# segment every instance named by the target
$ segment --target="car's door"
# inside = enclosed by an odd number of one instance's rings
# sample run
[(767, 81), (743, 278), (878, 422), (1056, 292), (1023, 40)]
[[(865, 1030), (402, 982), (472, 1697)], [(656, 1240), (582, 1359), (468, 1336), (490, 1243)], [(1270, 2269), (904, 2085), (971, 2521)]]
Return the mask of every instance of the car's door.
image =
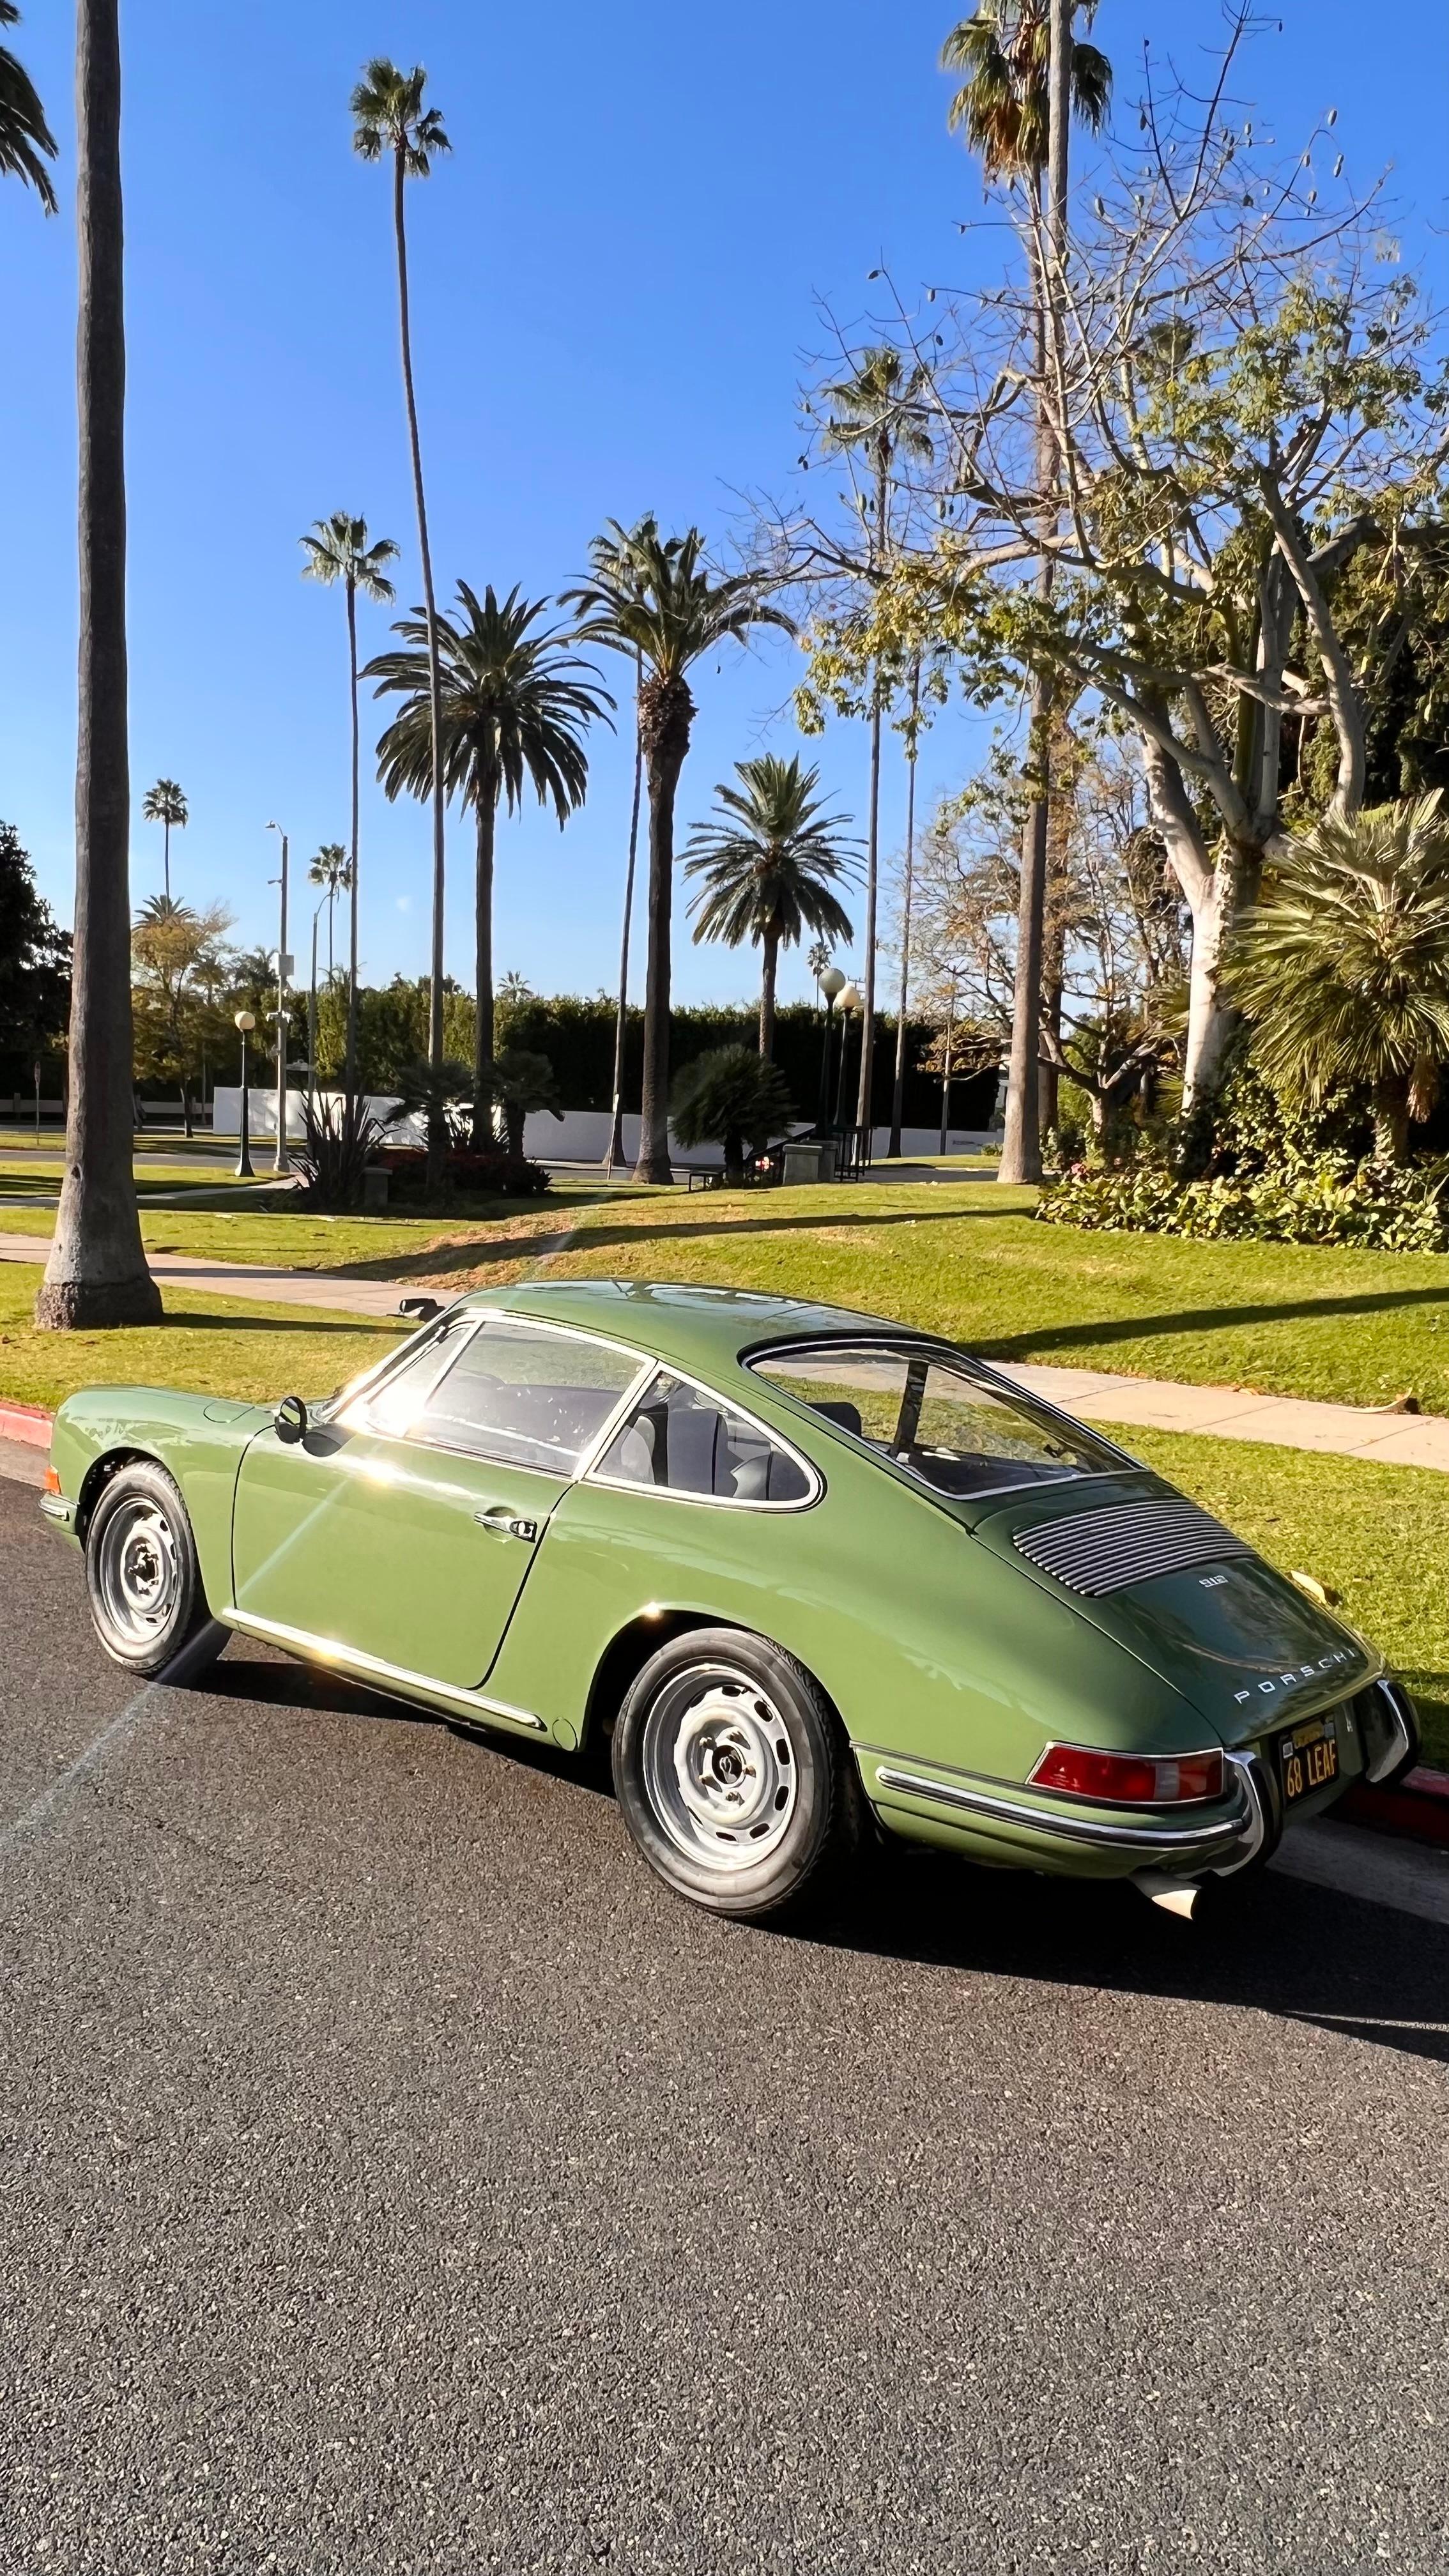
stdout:
[(468, 1316), (442, 1330), (335, 1418), (316, 1422), (301, 1442), (283, 1443), (269, 1427), (248, 1446), (238, 1481), (233, 1527), (234, 1599), (244, 1621), (289, 1642), (317, 1642), (455, 1690), (476, 1690), (487, 1674), (560, 1497), (641, 1371), (630, 1354), (573, 1332), (506, 1318)]

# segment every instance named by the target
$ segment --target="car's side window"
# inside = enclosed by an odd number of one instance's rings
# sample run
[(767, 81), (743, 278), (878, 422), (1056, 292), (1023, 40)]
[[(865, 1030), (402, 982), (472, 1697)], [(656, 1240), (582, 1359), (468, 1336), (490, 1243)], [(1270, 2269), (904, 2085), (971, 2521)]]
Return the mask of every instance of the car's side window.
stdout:
[(395, 1427), (403, 1437), (511, 1464), (569, 1475), (576, 1470), (639, 1375), (640, 1361), (623, 1351), (583, 1337), (492, 1318), (483, 1324), (423, 1391), (421, 1403)]
[(603, 1480), (722, 1500), (763, 1504), (796, 1504), (809, 1500), (815, 1487), (800, 1464), (753, 1423), (710, 1394), (663, 1371), (652, 1380), (592, 1472)]
[(458, 1353), (462, 1341), (475, 1328), (472, 1315), (458, 1315), (439, 1326), (375, 1388), (357, 1400), (357, 1409), (370, 1427), (392, 1436), (404, 1436), (422, 1411), (433, 1387)]

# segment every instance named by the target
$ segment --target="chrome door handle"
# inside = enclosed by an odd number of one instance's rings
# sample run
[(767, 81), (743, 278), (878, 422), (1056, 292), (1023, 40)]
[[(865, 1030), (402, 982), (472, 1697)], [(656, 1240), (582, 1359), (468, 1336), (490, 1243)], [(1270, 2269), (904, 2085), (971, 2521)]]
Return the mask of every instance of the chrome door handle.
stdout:
[(506, 1507), (499, 1506), (479, 1511), (473, 1516), (479, 1525), (497, 1535), (510, 1536), (526, 1543), (533, 1543), (537, 1537), (537, 1525), (534, 1520), (513, 1515)]

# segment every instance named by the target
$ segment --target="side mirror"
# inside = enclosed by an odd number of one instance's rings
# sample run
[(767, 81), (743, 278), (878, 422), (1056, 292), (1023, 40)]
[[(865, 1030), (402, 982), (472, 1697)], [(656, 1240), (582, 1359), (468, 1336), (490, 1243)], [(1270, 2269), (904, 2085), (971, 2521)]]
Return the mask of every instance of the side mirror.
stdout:
[(290, 1445), (301, 1441), (307, 1432), (309, 1416), (304, 1401), (298, 1395), (288, 1395), (279, 1402), (274, 1415), (274, 1426), (278, 1440)]
[(427, 1324), (443, 1311), (442, 1301), (428, 1296), (402, 1298), (397, 1309), (399, 1315), (418, 1325)]

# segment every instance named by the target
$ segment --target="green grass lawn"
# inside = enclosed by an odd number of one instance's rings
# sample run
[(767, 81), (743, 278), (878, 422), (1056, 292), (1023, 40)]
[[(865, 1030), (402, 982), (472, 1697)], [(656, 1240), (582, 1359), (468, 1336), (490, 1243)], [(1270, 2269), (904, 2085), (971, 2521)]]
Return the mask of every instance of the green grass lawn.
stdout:
[[(143, 1238), (149, 1250), (179, 1252), (199, 1258), (362, 1276), (408, 1277), (431, 1264), (445, 1276), (450, 1264), (486, 1271), (517, 1258), (512, 1246), (529, 1244), (535, 1235), (564, 1232), (599, 1194), (599, 1185), (564, 1179), (541, 1200), (460, 1197), (447, 1215), (324, 1216), (299, 1209), (292, 1193), (281, 1194), (272, 1205), (232, 1207), (210, 1203), (204, 1186), (188, 1193), (186, 1205), (151, 1206), (148, 1192), (140, 1182)], [(43, 1207), (0, 1207), (0, 1232), (50, 1236), (55, 1212)]]
[(375, 1362), (405, 1329), (388, 1321), (262, 1306), (242, 1301), (163, 1291), (166, 1320), (160, 1327), (88, 1333), (36, 1332), (30, 1319), (41, 1272), (28, 1264), (0, 1265), (0, 1396), (54, 1408), (68, 1393), (106, 1383), (166, 1385), (265, 1401), (291, 1390), (316, 1399)]
[(1427, 1410), (1449, 1413), (1449, 1257), (1087, 1233), (1032, 1223), (1033, 1194), (988, 1183), (856, 1186), (700, 1196), (640, 1193), (582, 1211), (578, 1239), (554, 1271), (697, 1280), (830, 1300), (946, 1332), (995, 1360), (1029, 1360), (1372, 1405), (1413, 1392)]
[(1342, 1616), (1374, 1639), (1418, 1700), (1429, 1760), (1449, 1766), (1449, 1475), (1240, 1442), (1104, 1425), (1125, 1448), (1211, 1509), (1287, 1572), (1307, 1572), (1341, 1597)]

